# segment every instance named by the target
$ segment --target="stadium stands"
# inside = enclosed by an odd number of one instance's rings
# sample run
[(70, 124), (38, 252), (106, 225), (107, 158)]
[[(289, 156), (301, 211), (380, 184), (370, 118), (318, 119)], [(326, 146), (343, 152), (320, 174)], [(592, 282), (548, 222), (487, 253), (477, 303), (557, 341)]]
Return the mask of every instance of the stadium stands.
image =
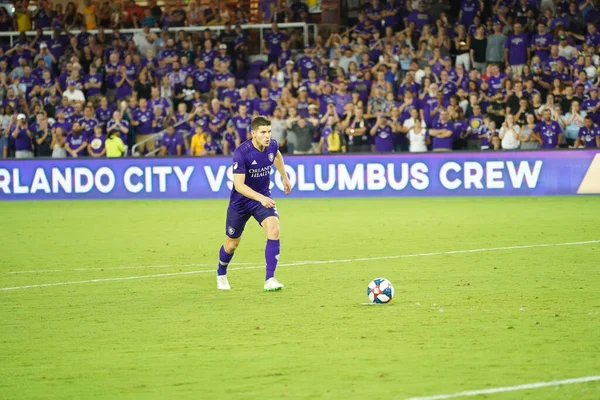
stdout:
[(450, 7), (450, 1), (371, 0), (361, 6), (357, 19), (347, 26), (313, 25), (318, 19), (304, 2), (295, 0), (288, 4), (268, 0), (235, 2), (169, 1), (159, 5), (153, 0), (145, 4), (95, 3), (85, 0), (79, 8), (70, 2), (64, 7), (43, 0), (30, 9), (27, 2), (16, 1), (13, 11), (0, 6), (0, 98), (2, 102), (0, 153), (1, 158), (62, 157), (106, 157), (106, 138), (124, 141), (127, 156), (167, 156), (229, 154), (249, 136), (249, 123), (253, 114), (272, 117), (274, 136), (283, 152), (298, 154), (356, 152), (492, 151), (546, 148), (600, 147), (598, 85), (600, 54), (597, 1), (500, 0), (496, 1), (462, 0), (459, 7)]

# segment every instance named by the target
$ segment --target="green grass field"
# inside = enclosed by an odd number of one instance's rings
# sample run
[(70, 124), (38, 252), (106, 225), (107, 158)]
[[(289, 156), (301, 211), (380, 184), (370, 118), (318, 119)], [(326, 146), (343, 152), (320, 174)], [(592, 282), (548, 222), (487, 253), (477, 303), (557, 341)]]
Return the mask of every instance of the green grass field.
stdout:
[[(0, 399), (273, 399), (354, 399), (375, 398), (398, 399), (596, 375), (600, 375), (600, 243), (523, 248), (431, 255), (427, 253), (600, 240), (600, 199), (596, 197), (527, 198), (278, 200), (282, 229), (282, 254), (277, 276), (287, 287), (280, 293), (263, 293), (263, 230), (251, 219), (229, 271), (231, 292), (216, 292), (214, 270), (223, 236), (226, 201), (115, 201), (17, 202), (0, 204), (3, 245), (0, 260), (0, 288), (0, 299)], [(600, 399), (600, 381), (472, 397), (496, 399)], [(390, 305), (365, 306), (368, 281), (381, 275), (394, 283), (396, 295)], [(405, 255), (409, 257), (354, 260)]]

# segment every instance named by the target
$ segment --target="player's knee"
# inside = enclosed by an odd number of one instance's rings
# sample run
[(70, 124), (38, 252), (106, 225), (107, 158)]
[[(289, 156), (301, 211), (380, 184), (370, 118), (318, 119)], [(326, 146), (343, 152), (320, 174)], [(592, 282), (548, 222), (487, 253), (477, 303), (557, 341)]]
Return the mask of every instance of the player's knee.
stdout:
[(271, 225), (273, 226), (269, 226), (269, 227), (267, 230), (267, 235), (268, 239), (273, 240), (278, 240), (280, 235), (280, 229), (278, 225), (276, 224)]
[(237, 248), (239, 246), (240, 240), (239, 238), (235, 239), (227, 237), (224, 246), (225, 251), (229, 254), (233, 253)]

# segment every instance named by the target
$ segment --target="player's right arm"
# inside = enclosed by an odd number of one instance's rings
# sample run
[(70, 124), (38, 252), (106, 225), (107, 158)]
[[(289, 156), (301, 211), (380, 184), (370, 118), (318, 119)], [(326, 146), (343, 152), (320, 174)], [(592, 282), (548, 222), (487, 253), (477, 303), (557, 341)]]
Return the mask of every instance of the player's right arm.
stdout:
[(266, 208), (272, 208), (276, 206), (274, 200), (257, 192), (245, 184), (245, 174), (234, 173), (234, 184), (235, 190), (243, 196), (259, 202)]

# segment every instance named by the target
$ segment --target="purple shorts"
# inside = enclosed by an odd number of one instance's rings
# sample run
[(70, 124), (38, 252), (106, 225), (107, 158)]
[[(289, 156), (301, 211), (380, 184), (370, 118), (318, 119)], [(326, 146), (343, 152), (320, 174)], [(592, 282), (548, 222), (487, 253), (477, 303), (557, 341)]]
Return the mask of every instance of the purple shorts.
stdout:
[(267, 208), (258, 202), (256, 202), (256, 206), (244, 211), (239, 211), (234, 209), (230, 206), (227, 211), (226, 226), (226, 234), (229, 238), (236, 239), (241, 236), (247, 222), (252, 215), (260, 225), (267, 218), (273, 216), (279, 218), (277, 208)]

